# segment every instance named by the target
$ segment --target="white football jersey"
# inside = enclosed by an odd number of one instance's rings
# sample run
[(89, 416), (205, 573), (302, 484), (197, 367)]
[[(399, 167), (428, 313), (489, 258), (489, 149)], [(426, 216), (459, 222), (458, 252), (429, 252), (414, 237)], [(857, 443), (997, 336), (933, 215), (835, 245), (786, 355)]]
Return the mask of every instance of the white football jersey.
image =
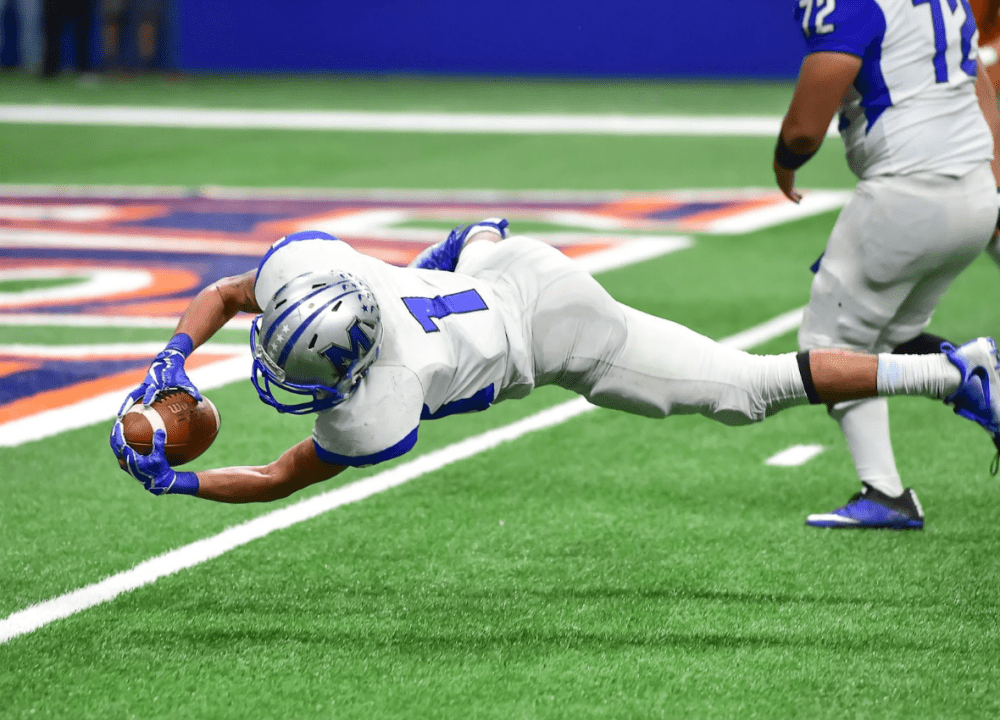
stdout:
[(810, 52), (840, 52), (861, 57), (862, 67), (840, 110), (839, 127), (845, 146), (849, 166), (859, 178), (929, 172), (961, 177), (984, 161), (992, 159), (993, 147), (991, 134), (979, 107), (974, 87), (977, 69), (978, 35), (975, 20), (967, 0), (797, 0), (797, 16)]
[(348, 400), (317, 415), (313, 437), (320, 458), (333, 464), (357, 466), (374, 464), (402, 455), (415, 445), (420, 420), (485, 409), (497, 399), (508, 379), (532, 368), (512, 368), (510, 348), (500, 306), (504, 301), (483, 281), (463, 274), (395, 267), (360, 253), (340, 240), (310, 239), (276, 243), (260, 263), (255, 288), (258, 305), (264, 309), (277, 290), (295, 277), (314, 270), (346, 271), (359, 277), (371, 288), (379, 305), (384, 332), (378, 358)]

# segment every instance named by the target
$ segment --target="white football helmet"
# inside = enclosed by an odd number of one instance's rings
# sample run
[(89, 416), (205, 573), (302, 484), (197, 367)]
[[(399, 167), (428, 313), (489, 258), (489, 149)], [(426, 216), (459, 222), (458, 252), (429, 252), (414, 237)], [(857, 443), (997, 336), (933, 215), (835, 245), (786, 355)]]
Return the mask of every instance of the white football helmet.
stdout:
[[(331, 271), (306, 273), (293, 279), (277, 291), (262, 314), (256, 318), (251, 328), (251, 347), (254, 355), (252, 381), (262, 400), (282, 413), (303, 414), (325, 410), (346, 400), (377, 357), (383, 334), (379, 305), (369, 287), (360, 279), (348, 273)], [(309, 396), (311, 400), (298, 404), (284, 404), (274, 397), (273, 386), (294, 394)]]

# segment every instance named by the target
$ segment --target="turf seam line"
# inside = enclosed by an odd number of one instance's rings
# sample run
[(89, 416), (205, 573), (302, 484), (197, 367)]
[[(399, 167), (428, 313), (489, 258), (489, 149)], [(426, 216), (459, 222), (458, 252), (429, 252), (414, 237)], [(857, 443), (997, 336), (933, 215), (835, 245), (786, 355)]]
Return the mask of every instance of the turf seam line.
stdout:
[[(200, 564), (271, 533), (313, 518), (343, 505), (359, 501), (533, 432), (554, 426), (594, 409), (584, 398), (576, 398), (510, 424), (458, 442), (418, 457), (388, 470), (268, 513), (204, 539), (189, 544), (142, 562), (132, 568), (98, 582), (18, 611), (0, 621), (0, 644), (97, 605), (110, 601), (119, 595), (152, 583), (161, 578)], [(796, 329), (801, 321), (804, 308), (797, 308), (719, 342), (745, 350)]]

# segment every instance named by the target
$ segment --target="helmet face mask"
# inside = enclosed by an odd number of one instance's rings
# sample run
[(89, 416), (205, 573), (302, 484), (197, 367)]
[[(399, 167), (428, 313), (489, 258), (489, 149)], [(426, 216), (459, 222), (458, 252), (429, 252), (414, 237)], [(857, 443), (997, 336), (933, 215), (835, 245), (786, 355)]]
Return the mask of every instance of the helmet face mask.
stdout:
[[(383, 330), (377, 301), (366, 284), (352, 274), (333, 271), (300, 275), (278, 290), (262, 314), (256, 318), (251, 328), (251, 346), (254, 357), (251, 379), (262, 401), (283, 413), (304, 414), (326, 410), (345, 401), (356, 388), (378, 355)], [(275, 394), (276, 390), (310, 399), (298, 403), (281, 402)]]

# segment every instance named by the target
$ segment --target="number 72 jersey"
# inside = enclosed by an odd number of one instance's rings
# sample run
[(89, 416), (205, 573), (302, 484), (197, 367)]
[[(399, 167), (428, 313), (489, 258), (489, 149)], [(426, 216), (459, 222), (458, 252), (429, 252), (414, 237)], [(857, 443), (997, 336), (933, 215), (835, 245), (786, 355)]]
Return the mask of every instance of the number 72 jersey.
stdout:
[(839, 52), (861, 57), (862, 67), (840, 109), (839, 128), (844, 141), (849, 166), (858, 177), (925, 172), (961, 176), (992, 157), (992, 137), (978, 105), (974, 84), (977, 68), (978, 37), (975, 20), (967, 0), (796, 0), (796, 15), (810, 52)]

